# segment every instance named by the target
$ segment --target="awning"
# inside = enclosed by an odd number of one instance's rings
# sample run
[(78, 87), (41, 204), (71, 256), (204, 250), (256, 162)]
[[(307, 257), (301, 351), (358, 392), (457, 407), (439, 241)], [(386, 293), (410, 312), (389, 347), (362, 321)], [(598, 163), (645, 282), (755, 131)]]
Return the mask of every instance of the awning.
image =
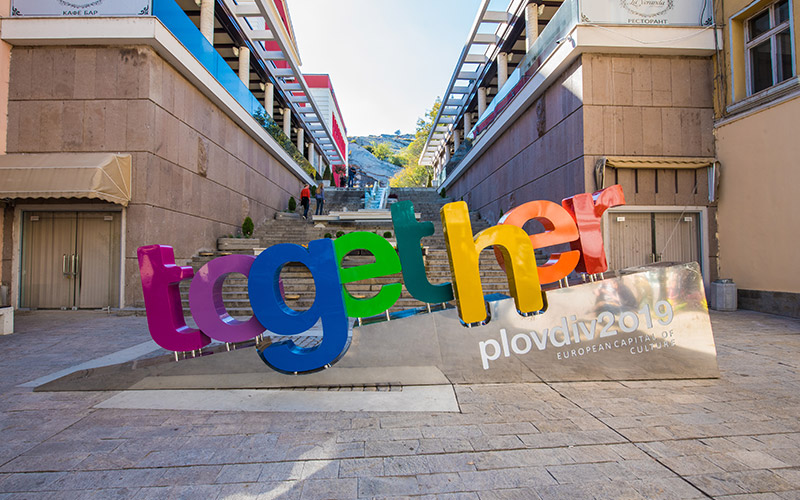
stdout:
[(16, 199), (21, 198), (81, 198), (98, 199), (121, 205), (127, 206), (131, 199), (131, 154), (95, 153), (50, 153), (48, 154), (14, 154), (0, 155), (0, 198)]
[(605, 166), (620, 169), (696, 169), (711, 166), (716, 160), (712, 157), (648, 157), (632, 156), (630, 157), (606, 157)]

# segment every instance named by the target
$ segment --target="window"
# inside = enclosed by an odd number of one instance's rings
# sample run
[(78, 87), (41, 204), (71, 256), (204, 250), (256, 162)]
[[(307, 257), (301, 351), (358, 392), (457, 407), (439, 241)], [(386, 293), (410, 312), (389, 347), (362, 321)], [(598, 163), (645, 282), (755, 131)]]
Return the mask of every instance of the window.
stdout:
[(789, 79), (794, 75), (789, 0), (780, 0), (747, 20), (745, 27), (747, 67), (748, 71), (747, 82), (748, 95), (753, 94)]

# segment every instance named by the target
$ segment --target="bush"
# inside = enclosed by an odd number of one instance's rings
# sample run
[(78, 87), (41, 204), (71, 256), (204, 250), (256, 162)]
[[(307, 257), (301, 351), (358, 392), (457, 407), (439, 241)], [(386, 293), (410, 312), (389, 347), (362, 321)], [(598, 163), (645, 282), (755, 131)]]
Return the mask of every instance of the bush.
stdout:
[(254, 224), (251, 218), (249, 216), (244, 219), (242, 226), (242, 233), (246, 239), (252, 236), (254, 229)]
[(324, 238), (329, 239), (333, 238), (332, 237), (331, 233), (325, 233), (324, 236)]
[(445, 188), (442, 188), (439, 193), (442, 198), (445, 198), (446, 196), (446, 192)]
[(323, 174), (323, 180), (329, 181), (330, 179), (331, 181), (331, 173), (330, 166), (326, 166), (326, 167)]
[(345, 233), (342, 231), (337, 231), (336, 234), (336, 238), (338, 238), (342, 237)]
[(317, 186), (313, 185), (311, 185), (310, 188), (310, 192), (311, 198), (314, 198), (316, 194), (317, 188)]
[(259, 110), (253, 117), (279, 144), (308, 175), (313, 176), (316, 170), (311, 164), (297, 148), (293, 142), (284, 133), (282, 127), (277, 124), (265, 111)]
[(291, 196), (288, 203), (288, 208), (289, 212), (295, 212), (297, 207), (297, 203), (294, 197), (292, 196)]
[(393, 238), (392, 237), (392, 232), (388, 231), (387, 231), (383, 233), (383, 237), (387, 239)]

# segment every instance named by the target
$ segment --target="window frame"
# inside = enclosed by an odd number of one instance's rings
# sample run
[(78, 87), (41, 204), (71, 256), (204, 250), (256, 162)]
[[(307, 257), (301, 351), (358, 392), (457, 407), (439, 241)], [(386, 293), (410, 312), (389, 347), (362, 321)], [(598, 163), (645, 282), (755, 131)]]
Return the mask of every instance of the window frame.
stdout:
[[(780, 0), (776, 0), (745, 19), (743, 25), (744, 32), (745, 72), (746, 96), (749, 97), (763, 92), (789, 80), (797, 75), (793, 19), (793, 0), (787, 0), (789, 11), (787, 20), (777, 25), (777, 6)], [(772, 84), (765, 88), (754, 92), (753, 85), (753, 74), (751, 50), (766, 41), (770, 42), (770, 50), (772, 75)], [(777, 35), (787, 30), (790, 38), (792, 74), (778, 82), (778, 60)], [(752, 39), (750, 27), (753, 20), (765, 12), (769, 12), (770, 27), (767, 31)]]

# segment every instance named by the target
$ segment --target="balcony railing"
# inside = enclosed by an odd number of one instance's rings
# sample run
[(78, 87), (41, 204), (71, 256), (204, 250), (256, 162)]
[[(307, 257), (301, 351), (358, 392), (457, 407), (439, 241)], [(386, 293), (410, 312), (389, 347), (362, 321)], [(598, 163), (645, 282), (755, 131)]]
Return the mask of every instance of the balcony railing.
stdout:
[(482, 135), (509, 105), (561, 43), (568, 42), (568, 36), (577, 25), (602, 25), (681, 26), (708, 26), (713, 24), (711, 0), (683, 0), (676, 9), (672, 0), (653, 0), (644, 7), (638, 2), (631, 0), (565, 0), (534, 42), (523, 60), (512, 73), (467, 135), (459, 148), (453, 155), (445, 167), (445, 172), (448, 177), (466, 156)]
[(314, 178), (317, 173), (315, 169), (267, 113), (265, 109), (257, 99), (181, 8), (174, 0), (153, 0), (153, 13), (160, 21), (250, 115), (269, 133), (303, 170)]

